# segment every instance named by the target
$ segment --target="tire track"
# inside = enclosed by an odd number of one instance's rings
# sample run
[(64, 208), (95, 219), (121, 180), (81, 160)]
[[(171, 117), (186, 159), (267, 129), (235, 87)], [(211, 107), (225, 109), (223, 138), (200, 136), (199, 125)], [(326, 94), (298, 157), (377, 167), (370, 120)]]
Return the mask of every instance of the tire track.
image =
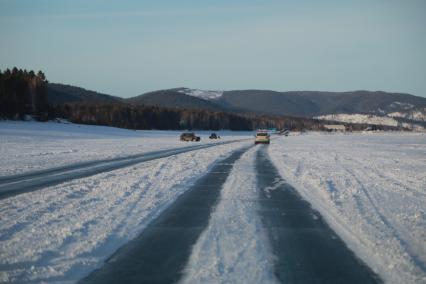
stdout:
[(0, 200), (23, 193), (35, 191), (48, 186), (51, 186), (75, 179), (83, 178), (104, 172), (107, 172), (140, 163), (153, 160), (193, 151), (232, 143), (241, 142), (247, 139), (236, 140), (228, 141), (205, 145), (199, 145), (187, 147), (157, 151), (118, 158), (81, 163), (55, 168), (24, 174), (10, 176), (0, 177)]
[(244, 148), (234, 152), (227, 158), (216, 164), (211, 171), (201, 178), (187, 191), (178, 198), (171, 206), (166, 209), (152, 222), (146, 228), (139, 236), (122, 247), (108, 259), (100, 269), (94, 271), (79, 283), (175, 283), (181, 278), (186, 263), (190, 255), (193, 246), (208, 224), (210, 215), (220, 196), (220, 191), (228, 176), (234, 163), (248, 148)]
[(379, 277), (350, 251), (345, 244), (338, 236), (325, 222), (319, 213), (312, 208), (308, 202), (302, 199), (295, 189), (285, 182), (271, 162), (265, 147), (258, 152), (256, 166), (260, 198), (259, 202), (260, 208), (259, 212), (265, 227), (268, 231), (270, 242), (276, 257), (275, 266), (275, 274), (281, 283), (381, 283)]

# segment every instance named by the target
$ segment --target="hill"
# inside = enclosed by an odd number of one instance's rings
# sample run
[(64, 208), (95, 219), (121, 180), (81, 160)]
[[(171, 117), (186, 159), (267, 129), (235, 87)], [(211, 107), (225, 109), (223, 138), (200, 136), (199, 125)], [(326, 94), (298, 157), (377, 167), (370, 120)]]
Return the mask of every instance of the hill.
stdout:
[(315, 91), (302, 91), (280, 92), (265, 90), (206, 91), (202, 90), (185, 88), (179, 88), (152, 92), (126, 100), (126, 101), (138, 104), (181, 109), (199, 109), (236, 113), (243, 115), (290, 116), (294, 117), (315, 118), (322, 120), (335, 121), (342, 123), (348, 123), (382, 125), (412, 129), (423, 129), (426, 124), (426, 98), (400, 93), (392, 93), (380, 91), (325, 92)]
[(311, 117), (321, 115), (342, 113), (353, 114), (357, 113), (383, 115), (394, 112), (404, 112), (416, 108), (422, 108), (426, 107), (426, 98), (414, 96), (408, 94), (364, 91), (344, 92), (328, 92), (306, 91), (282, 92), (255, 90), (246, 90), (244, 91), (232, 91), (224, 92), (222, 96), (218, 99), (219, 104), (231, 107), (259, 113), (277, 115), (287, 115), (307, 117)]
[(48, 103), (54, 105), (79, 102), (116, 103), (122, 102), (122, 98), (100, 93), (82, 88), (74, 86), (56, 83), (47, 83), (47, 89)]
[(203, 109), (217, 111), (223, 110), (224, 108), (209, 100), (200, 98), (194, 96), (190, 96), (182, 92), (183, 88), (177, 88), (173, 89), (162, 90), (146, 93), (133, 98), (127, 99), (125, 101), (134, 105), (158, 106), (163, 107), (171, 108), (190, 109)]
[(283, 115), (301, 117), (310, 117), (333, 114), (360, 114), (381, 115), (394, 114), (404, 117), (413, 117), (413, 111), (419, 111), (426, 107), (426, 98), (400, 93), (377, 92), (365, 91), (340, 92), (300, 91), (280, 92), (264, 90), (207, 91), (197, 90), (185, 88), (179, 88), (152, 92), (125, 100), (134, 104), (167, 107), (193, 109), (201, 109), (270, 115)]
[(85, 123), (116, 125), (123, 127), (148, 129), (152, 128), (171, 129), (180, 129), (184, 127), (206, 129), (219, 129), (223, 127), (234, 129), (252, 129), (258, 127), (295, 128), (320, 129), (323, 120), (364, 125), (369, 124), (389, 126), (400, 129), (424, 129), (426, 122), (426, 98), (401, 93), (375, 92), (368, 91), (336, 92), (303, 91), (281, 92), (266, 90), (246, 90), (222, 91), (179, 88), (155, 91), (127, 99), (120, 98), (74, 86), (48, 82), (43, 73), (24, 70), (15, 68), (0, 72), (0, 118), (25, 119), (28, 115), (40, 120), (64, 116)]

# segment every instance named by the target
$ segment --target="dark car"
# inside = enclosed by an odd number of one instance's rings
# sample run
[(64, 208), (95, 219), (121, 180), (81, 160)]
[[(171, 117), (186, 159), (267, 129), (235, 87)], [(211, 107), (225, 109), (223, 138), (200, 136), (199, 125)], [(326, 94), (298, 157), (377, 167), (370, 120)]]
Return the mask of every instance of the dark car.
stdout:
[(196, 142), (200, 141), (200, 137), (195, 135), (195, 133), (191, 132), (185, 132), (187, 133), (182, 133), (180, 137), (180, 140), (183, 141), (196, 141)]
[(220, 139), (220, 136), (215, 133), (212, 133), (209, 137), (209, 139)]

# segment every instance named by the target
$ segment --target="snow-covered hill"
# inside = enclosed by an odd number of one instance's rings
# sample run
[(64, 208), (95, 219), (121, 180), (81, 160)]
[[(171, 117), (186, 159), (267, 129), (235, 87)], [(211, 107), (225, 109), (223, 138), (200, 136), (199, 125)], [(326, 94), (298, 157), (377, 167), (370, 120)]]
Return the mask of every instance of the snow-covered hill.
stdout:
[(397, 127), (398, 125), (398, 121), (393, 118), (384, 116), (369, 115), (365, 114), (328, 114), (330, 115), (325, 115), (314, 117), (321, 120), (325, 120), (343, 122), (349, 123), (366, 124), (384, 125)]
[(193, 96), (199, 98), (207, 100), (215, 100), (219, 98), (223, 95), (223, 91), (206, 90), (194, 89), (184, 88), (178, 91), (187, 95)]
[(392, 117), (404, 118), (407, 119), (417, 121), (426, 121), (426, 108), (420, 108), (418, 109), (413, 109), (408, 111), (402, 112), (400, 111), (388, 113), (387, 116)]
[[(320, 120), (334, 121), (346, 123), (362, 124), (379, 125), (397, 127), (401, 127), (417, 131), (424, 131), (425, 129), (421, 123), (425, 121), (424, 117), (423, 117), (421, 112), (416, 112), (417, 116), (411, 116), (406, 113), (400, 112), (396, 112), (381, 116), (370, 114), (347, 114), (343, 113), (339, 114), (331, 114), (313, 117)], [(414, 117), (417, 119), (412, 119)]]

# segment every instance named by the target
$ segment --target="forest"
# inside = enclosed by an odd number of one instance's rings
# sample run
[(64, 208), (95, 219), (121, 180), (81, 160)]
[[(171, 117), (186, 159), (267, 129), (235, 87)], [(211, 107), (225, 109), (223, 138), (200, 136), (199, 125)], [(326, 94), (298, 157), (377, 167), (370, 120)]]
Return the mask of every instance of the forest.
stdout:
[(237, 130), (252, 130), (260, 128), (271, 128), (297, 130), (306, 129), (322, 130), (322, 124), (318, 121), (309, 119), (285, 117), (272, 117), (243, 114), (238, 114), (191, 109), (178, 109), (164, 108), (153, 106), (137, 106), (117, 103), (111, 104), (85, 103), (73, 103), (50, 107), (51, 117), (62, 117), (76, 123), (86, 124), (103, 125), (132, 129), (144, 129), (177, 130), (190, 129), (199, 130), (218, 130), (222, 129)]
[(43, 72), (39, 71), (37, 74), (33, 71), (22, 70), (15, 67), (11, 70), (7, 68), (3, 73), (0, 69), (0, 117), (8, 119), (23, 119), (29, 115), (38, 120), (48, 120), (48, 114), (47, 87), (47, 81)]

